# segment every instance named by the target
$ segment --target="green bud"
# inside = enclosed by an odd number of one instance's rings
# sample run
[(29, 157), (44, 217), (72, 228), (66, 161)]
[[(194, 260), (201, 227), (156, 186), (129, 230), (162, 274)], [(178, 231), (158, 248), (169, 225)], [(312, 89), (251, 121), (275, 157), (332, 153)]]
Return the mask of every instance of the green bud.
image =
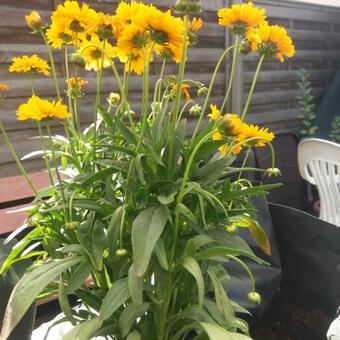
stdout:
[(193, 105), (189, 110), (189, 113), (194, 116), (196, 116), (200, 114), (202, 110), (202, 107), (197, 104)]
[(85, 67), (86, 61), (84, 57), (81, 54), (77, 53), (72, 53), (70, 57), (70, 63), (76, 66), (81, 67)]
[(201, 86), (198, 90), (197, 95), (200, 96), (206, 96), (208, 92), (208, 88), (204, 86), (202, 88)]
[(268, 168), (265, 172), (265, 174), (269, 177), (277, 177), (282, 175), (280, 169), (276, 168)]
[(192, 13), (198, 13), (202, 12), (202, 8), (201, 1), (199, 0), (177, 0), (175, 6), (175, 10), (178, 12), (187, 14)]
[(251, 292), (248, 294), (248, 298), (249, 302), (253, 303), (257, 305), (260, 305), (261, 303), (261, 298), (260, 294), (254, 291), (255, 292)]
[(76, 230), (78, 228), (79, 224), (79, 222), (69, 222), (65, 224), (65, 229), (68, 230)]
[(126, 256), (127, 252), (127, 250), (123, 248), (118, 249), (116, 252), (116, 254), (118, 257), (122, 257)]

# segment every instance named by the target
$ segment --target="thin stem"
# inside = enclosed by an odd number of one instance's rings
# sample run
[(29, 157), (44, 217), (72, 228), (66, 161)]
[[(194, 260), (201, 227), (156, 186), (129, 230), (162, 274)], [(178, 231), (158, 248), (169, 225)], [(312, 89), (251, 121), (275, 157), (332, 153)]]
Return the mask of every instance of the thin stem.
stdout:
[(81, 127), (79, 109), (79, 93), (80, 89), (78, 83), (78, 68), (77, 64), (74, 68), (75, 85), (74, 98), (74, 113), (76, 126), (75, 127), (77, 131), (79, 136), (81, 136)]
[(257, 66), (252, 83), (247, 99), (246, 103), (243, 110), (241, 117), (241, 121), (243, 122), (244, 121), (250, 105), (251, 101), (252, 100), (255, 88), (259, 73), (265, 57), (266, 56), (262, 55)]
[[(249, 147), (244, 158), (241, 168), (242, 169), (244, 168), (248, 160), (250, 154), (251, 148), (252, 147)], [(237, 179), (237, 182), (241, 179), (242, 171), (240, 171)]]
[(231, 50), (238, 46), (232, 45), (231, 45), (223, 52), (216, 66), (209, 86), (207, 95), (200, 115), (195, 128), (194, 132), (192, 136), (192, 142), (193, 142), (198, 132), (203, 119), (207, 110), (210, 98), (215, 81), (220, 67), (224, 59)]
[[(60, 189), (61, 197), (66, 207), (67, 203), (67, 202), (61, 177), (59, 170), (54, 148), (51, 131), (49, 123), (47, 121), (46, 127), (48, 135), (51, 151), (52, 155), (52, 159), (54, 164), (55, 170), (59, 185)], [(65, 210), (65, 222), (67, 223), (69, 219), (68, 216), (68, 211), (65, 207), (64, 212)]]
[(37, 196), (38, 192), (30, 178), (18, 157), (14, 148), (8, 136), (4, 126), (1, 120), (0, 121), (0, 130), (3, 136), (5, 142), (8, 148), (18, 167), (21, 173), (24, 177), (28, 184), (32, 190), (32, 192)]
[(249, 277), (251, 284), (251, 288), (252, 292), (255, 292), (256, 290), (255, 284), (255, 280), (253, 275), (251, 271), (247, 265), (241, 260), (235, 256), (231, 255), (228, 255), (227, 257), (237, 263), (244, 268), (244, 269), (247, 273)]
[(168, 170), (168, 176), (172, 173), (173, 162), (174, 148), (174, 142), (176, 126), (177, 121), (180, 102), (182, 93), (181, 88), (183, 82), (185, 69), (186, 65), (187, 55), (187, 38), (189, 27), (189, 19), (187, 15), (184, 18), (185, 26), (182, 43), (182, 52), (180, 65), (178, 73), (177, 84), (177, 88), (175, 100), (172, 111), (171, 119), (172, 119), (171, 123), (170, 134), (169, 147)]
[(235, 40), (235, 44), (233, 45), (237, 46), (237, 48), (234, 49), (232, 62), (229, 80), (229, 83), (227, 89), (226, 94), (223, 101), (222, 105), (220, 109), (221, 112), (224, 112), (225, 107), (229, 97), (232, 87), (234, 76), (235, 71), (235, 67), (239, 51), (239, 46), (238, 46), (239, 42), (239, 35), (236, 35)]
[(41, 142), (42, 147), (43, 151), (44, 158), (45, 164), (48, 174), (51, 185), (54, 186), (53, 176), (52, 175), (50, 166), (49, 161), (47, 156), (45, 139), (44, 139), (42, 131), (41, 124), (39, 121), (37, 121), (37, 125)]
[(43, 31), (42, 29), (41, 31), (40, 31), (46, 45), (50, 61), (52, 73), (53, 78), (57, 95), (58, 99), (62, 98), (61, 97), (58, 80), (57, 78), (55, 66), (55, 63), (53, 55), (51, 48)]

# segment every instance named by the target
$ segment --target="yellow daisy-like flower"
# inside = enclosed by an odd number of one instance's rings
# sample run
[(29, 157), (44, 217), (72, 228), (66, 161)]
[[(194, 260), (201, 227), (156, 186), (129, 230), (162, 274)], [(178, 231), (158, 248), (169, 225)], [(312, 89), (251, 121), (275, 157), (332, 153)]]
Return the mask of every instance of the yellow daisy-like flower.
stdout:
[(89, 30), (97, 35), (100, 39), (101, 40), (109, 39), (113, 39), (117, 34), (116, 25), (116, 20), (115, 16), (110, 15), (106, 14), (100, 12), (100, 13), (97, 14), (97, 18), (93, 26), (89, 28)]
[[(127, 57), (126, 61), (121, 62), (125, 62), (125, 66), (127, 71), (130, 72), (132, 71), (138, 75), (140, 75), (143, 73), (146, 60), (144, 54), (140, 51), (136, 51), (138, 52), (133, 52)], [(152, 61), (153, 60), (152, 55), (150, 61)]]
[(210, 105), (211, 111), (211, 112), (212, 113), (208, 114), (208, 117), (213, 121), (219, 121), (221, 117), (221, 115), (220, 111), (217, 107), (217, 106), (212, 104)]
[(21, 57), (13, 57), (11, 66), (9, 68), (9, 72), (17, 72), (21, 73), (31, 72), (45, 74), (43, 75), (49, 76), (49, 70), (50, 68), (46, 60), (42, 59), (38, 55), (34, 54), (35, 55), (29, 56), (25, 55)]
[(77, 89), (80, 90), (84, 85), (88, 84), (88, 81), (84, 80), (81, 78), (80, 77), (78, 78), (77, 79), (72, 77), (72, 78), (69, 79), (69, 82), (66, 78), (65, 83), (69, 85), (70, 89), (75, 90), (73, 89)]
[(190, 27), (190, 31), (191, 31), (195, 33), (196, 33), (200, 30), (202, 29), (203, 25), (203, 20), (200, 18), (198, 18), (194, 17), (191, 22)]
[(0, 91), (9, 90), (10, 88), (8, 85), (2, 84), (0, 82)]
[(63, 119), (71, 117), (71, 114), (67, 110), (67, 106), (63, 104), (61, 100), (54, 102), (56, 101), (51, 102), (47, 100), (42, 99), (36, 96), (32, 96), (26, 103), (20, 105), (17, 111), (17, 119), (21, 121), (31, 119), (38, 121), (55, 118), (59, 119)]
[(133, 24), (127, 26), (122, 34), (119, 38), (117, 42), (117, 50), (119, 58), (123, 62), (128, 62), (130, 55), (137, 55), (143, 53), (146, 55), (148, 50), (149, 50), (150, 44), (148, 37), (147, 31), (143, 27)]
[(255, 27), (265, 22), (266, 18), (265, 14), (265, 10), (254, 7), (252, 2), (248, 2), (244, 4), (237, 4), (233, 5), (229, 8), (223, 8), (218, 11), (219, 23), (220, 25), (230, 27), (232, 28), (232, 32), (236, 34), (244, 34), (248, 28)]
[(182, 50), (176, 46), (169, 44), (166, 45), (168, 46), (156, 45), (154, 48), (155, 51), (161, 58), (166, 60), (167, 61), (174, 60), (177, 64), (180, 63), (182, 54)]
[[(112, 45), (107, 42), (100, 41), (99, 37), (95, 35), (92, 35), (90, 40), (84, 40), (82, 43), (80, 53), (85, 58), (86, 62), (85, 69), (88, 70), (93, 70), (98, 71), (102, 65), (104, 69), (111, 65), (111, 59), (117, 56), (116, 49)], [(102, 50), (106, 51), (105, 52), (104, 56), (102, 61)]]
[(266, 146), (267, 142), (271, 142), (275, 137), (275, 135), (271, 132), (269, 132), (267, 128), (260, 128), (259, 126), (255, 125), (250, 125), (243, 123), (242, 126), (242, 132), (237, 136), (237, 140), (238, 142), (242, 142), (248, 139), (256, 137), (256, 138), (260, 138), (249, 142), (246, 144), (249, 145), (257, 147), (262, 147)]
[(225, 136), (220, 132), (216, 130), (212, 135), (212, 140), (217, 141), (224, 140), (225, 138)]
[(115, 18), (117, 32), (117, 36), (120, 36), (127, 25), (129, 25), (134, 22), (134, 18), (139, 14), (143, 14), (145, 17), (150, 9), (155, 7), (151, 5), (146, 5), (140, 2), (132, 1), (131, 3), (121, 2), (119, 4), (116, 11)]
[(181, 58), (182, 47), (184, 26), (183, 20), (181, 18), (177, 18), (172, 15), (170, 10), (166, 12), (163, 12), (159, 10), (151, 7), (148, 11), (147, 15), (141, 14), (135, 17), (135, 24), (144, 28), (149, 34), (150, 40), (155, 44), (154, 48), (156, 53), (162, 56), (165, 47), (172, 52), (170, 53), (175, 56), (174, 61), (179, 62)]
[(77, 1), (71, 1), (67, 0), (62, 4), (58, 5), (57, 9), (53, 13), (51, 19), (51, 26), (46, 33), (48, 41), (54, 47), (60, 49), (63, 44), (76, 44), (77, 40), (81, 40), (85, 38), (87, 34), (92, 34), (91, 29), (94, 27), (97, 20), (97, 12), (84, 3), (83, 3), (81, 7)]
[(293, 57), (295, 53), (295, 49), (291, 38), (283, 27), (275, 25), (270, 27), (268, 24), (262, 24), (258, 28), (247, 31), (247, 38), (249, 42), (251, 49), (255, 51), (269, 59), (273, 58), (274, 56), (278, 58), (280, 62), (284, 62), (284, 58), (285, 56), (289, 58)]
[[(186, 102), (190, 101), (191, 97), (190, 92), (190, 85), (183, 83), (181, 86), (181, 90), (184, 98)], [(170, 85), (172, 88), (172, 94), (175, 96), (177, 93), (177, 84), (176, 84), (173, 82), (171, 82)]]

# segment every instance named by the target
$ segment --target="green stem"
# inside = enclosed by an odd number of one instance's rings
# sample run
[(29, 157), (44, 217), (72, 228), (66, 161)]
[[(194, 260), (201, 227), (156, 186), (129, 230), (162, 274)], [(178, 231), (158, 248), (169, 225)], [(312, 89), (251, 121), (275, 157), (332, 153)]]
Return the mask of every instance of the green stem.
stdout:
[(75, 89), (74, 94), (75, 92), (74, 103), (74, 113), (76, 125), (76, 129), (79, 136), (81, 136), (81, 127), (79, 109), (79, 93), (80, 89), (78, 85), (78, 66), (76, 66), (74, 67), (75, 85)]
[(41, 34), (43, 38), (46, 45), (50, 61), (52, 73), (53, 78), (57, 95), (58, 99), (62, 98), (61, 97), (60, 92), (59, 85), (56, 73), (55, 64), (54, 58), (53, 55), (51, 48), (43, 31), (41, 29)]
[(224, 59), (231, 50), (238, 46), (232, 45), (227, 48), (222, 54), (216, 66), (209, 86), (207, 95), (200, 115), (198, 120), (191, 140), (193, 142), (198, 132), (203, 119), (207, 110), (210, 98), (215, 81), (219, 70)]
[(41, 142), (42, 147), (43, 151), (45, 164), (48, 174), (51, 185), (54, 186), (53, 176), (52, 175), (50, 166), (49, 161), (47, 156), (45, 139), (44, 139), (42, 131), (41, 124), (38, 120), (37, 123), (37, 125)]
[(236, 47), (234, 50), (231, 68), (229, 80), (229, 83), (227, 89), (226, 94), (223, 101), (220, 111), (223, 113), (231, 91), (234, 77), (236, 61), (237, 61), (237, 57), (239, 52), (239, 48), (238, 43), (239, 45), (239, 35), (236, 35), (235, 40), (235, 44), (233, 45), (238, 46), (237, 49)]
[(172, 172), (173, 163), (174, 147), (175, 133), (178, 114), (182, 91), (181, 92), (181, 87), (183, 82), (186, 63), (187, 57), (187, 38), (189, 27), (189, 20), (187, 14), (184, 18), (185, 23), (185, 27), (183, 35), (182, 48), (182, 52), (180, 65), (178, 73), (177, 85), (177, 89), (171, 117), (172, 121), (171, 122), (169, 146), (168, 170), (169, 177)]
[[(47, 121), (46, 126), (52, 155), (52, 158), (54, 165), (57, 178), (59, 184), (61, 197), (64, 204), (67, 205), (67, 202), (61, 177), (59, 170), (54, 148), (51, 131), (49, 123)], [(65, 222), (66, 224), (69, 220), (68, 212), (67, 208), (64, 209), (65, 213)]]
[[(251, 148), (252, 147), (249, 147), (244, 158), (241, 168), (242, 169), (244, 168), (248, 160), (250, 154)], [(237, 179), (237, 182), (241, 179), (242, 171), (240, 171)]]
[(246, 103), (243, 110), (241, 117), (241, 121), (243, 122), (244, 121), (250, 105), (251, 101), (252, 100), (256, 84), (259, 74), (259, 73), (265, 57), (266, 56), (262, 55), (257, 66), (254, 76), (249, 93), (247, 99)]
[(8, 148), (18, 167), (21, 173), (22, 174), (35, 195), (39, 194), (38, 193), (37, 189), (35, 187), (26, 171), (18, 157), (14, 148), (8, 136), (4, 126), (1, 120), (0, 121), (0, 130), (3, 136), (5, 142)]
[(244, 269), (247, 273), (250, 279), (251, 284), (251, 288), (252, 292), (255, 292), (256, 290), (255, 284), (255, 280), (253, 275), (251, 271), (247, 265), (241, 260), (235, 256), (231, 255), (228, 255), (227, 257), (237, 263), (244, 268)]

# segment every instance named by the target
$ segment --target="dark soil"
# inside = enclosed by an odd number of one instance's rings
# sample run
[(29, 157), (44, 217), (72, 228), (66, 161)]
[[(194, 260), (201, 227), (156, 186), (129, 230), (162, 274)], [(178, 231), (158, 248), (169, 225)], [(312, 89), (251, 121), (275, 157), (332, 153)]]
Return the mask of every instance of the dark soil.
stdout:
[(326, 334), (330, 324), (335, 317), (331, 317), (320, 310), (309, 310), (278, 300), (277, 300), (272, 303), (270, 307), (263, 317), (252, 327), (251, 333), (253, 340), (326, 340)]

